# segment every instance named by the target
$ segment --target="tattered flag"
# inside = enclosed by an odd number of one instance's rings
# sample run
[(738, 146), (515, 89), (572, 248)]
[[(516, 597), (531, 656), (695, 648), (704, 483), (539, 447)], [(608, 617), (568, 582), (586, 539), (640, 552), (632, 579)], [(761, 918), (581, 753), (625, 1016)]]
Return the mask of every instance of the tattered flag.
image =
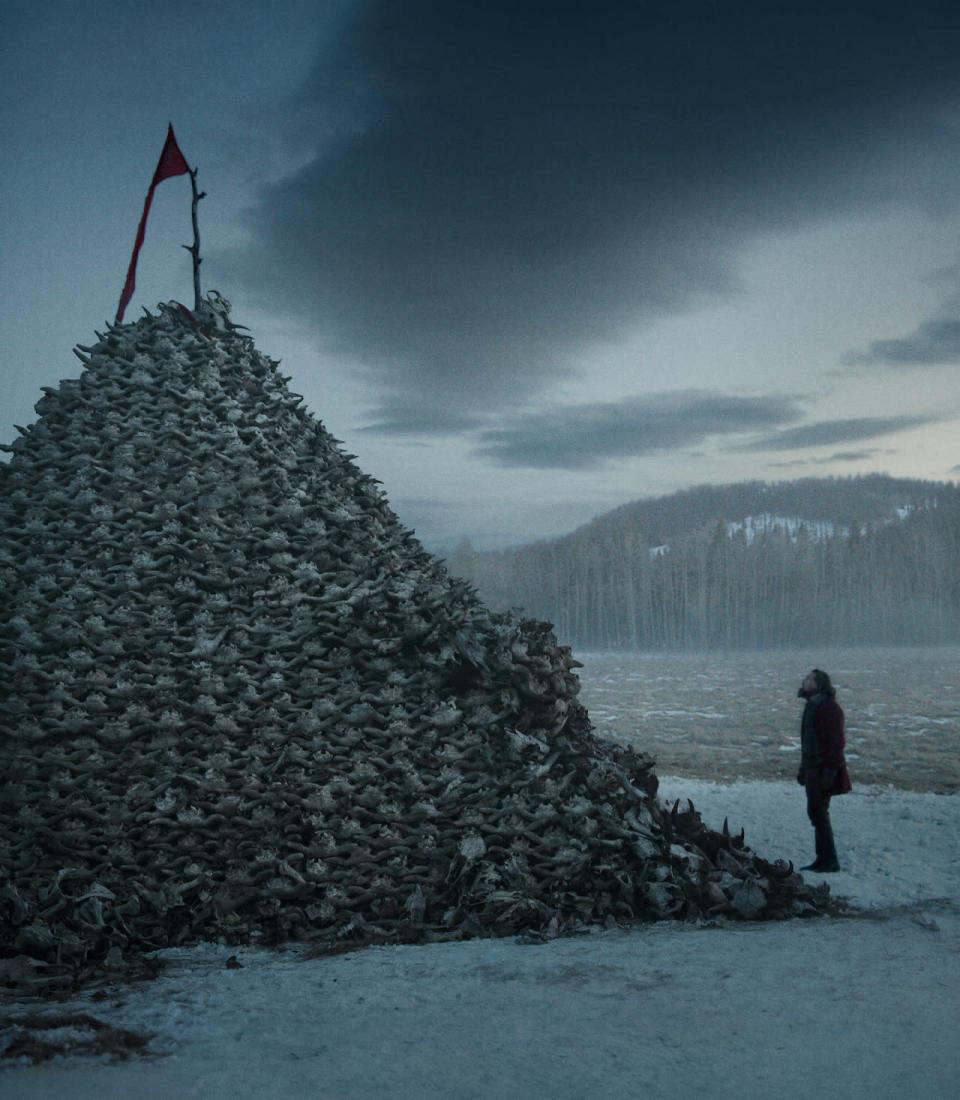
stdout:
[(120, 323), (135, 288), (135, 275), (138, 256), (144, 241), (146, 221), (157, 185), (165, 179), (182, 174), (189, 174), (190, 169), (177, 143), (172, 126), (170, 123), (164, 146), (155, 171), (146, 197), (124, 286), (121, 296), (116, 317), (116, 323)]

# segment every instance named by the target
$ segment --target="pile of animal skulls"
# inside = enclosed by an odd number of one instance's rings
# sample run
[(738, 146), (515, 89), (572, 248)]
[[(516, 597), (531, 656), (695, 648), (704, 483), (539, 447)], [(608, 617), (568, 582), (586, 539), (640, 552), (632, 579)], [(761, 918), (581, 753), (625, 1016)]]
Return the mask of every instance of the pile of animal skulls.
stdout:
[(779, 918), (827, 910), (828, 892), (808, 886), (787, 864), (766, 862), (730, 833), (707, 830), (695, 810), (660, 804), (651, 759), (597, 739), (578, 697), (577, 663), (547, 625), (491, 612), (399, 523), (375, 480), (363, 474), (287, 385), (289, 380), (228, 320), (219, 297), (195, 314), (173, 302), (131, 324), (110, 326), (94, 346), (80, 349), (81, 377), (48, 389), (0, 472), (0, 947), (36, 959), (75, 960), (202, 939), (392, 942), (517, 933), (551, 935), (615, 921), (708, 917)]

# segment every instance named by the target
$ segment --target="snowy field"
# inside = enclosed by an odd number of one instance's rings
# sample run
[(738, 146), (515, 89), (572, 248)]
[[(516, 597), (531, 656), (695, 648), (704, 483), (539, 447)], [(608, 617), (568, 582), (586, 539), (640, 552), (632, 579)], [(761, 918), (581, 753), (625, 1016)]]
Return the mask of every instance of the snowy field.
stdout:
[(960, 791), (960, 647), (862, 648), (822, 651), (804, 650), (698, 655), (656, 654), (576, 653), (581, 663), (581, 697), (599, 734), (641, 748), (655, 757), (658, 773), (722, 779), (792, 779), (798, 769), (800, 704), (795, 695), (805, 672), (816, 666), (830, 672), (847, 718), (847, 757), (854, 782), (895, 785), (907, 789), (945, 793)]
[[(701, 1096), (716, 1100), (821, 1095), (851, 1098), (954, 1097), (960, 1069), (960, 797), (862, 781), (857, 760), (851, 762), (855, 791), (834, 803), (833, 815), (842, 872), (826, 877), (834, 894), (850, 899), (850, 916), (779, 923), (682, 925), (667, 922), (540, 943), (512, 939), (367, 949), (337, 956), (310, 959), (304, 951), (204, 945), (165, 952), (166, 970), (153, 982), (94, 986), (72, 1000), (0, 1004), (0, 1017), (84, 1013), (106, 1023), (151, 1036), (144, 1055), (120, 1062), (81, 1056), (40, 1063), (7, 1060), (0, 1072), (0, 1096), (28, 1100), (107, 1098), (415, 1098), (595, 1098)], [(747, 843), (767, 857), (807, 862), (812, 855), (812, 831), (805, 818), (802, 791), (792, 779), (753, 781), (666, 776), (657, 758), (663, 798), (691, 798), (709, 825), (745, 829)], [(767, 753), (783, 751), (785, 774), (795, 771), (796, 682), (805, 664), (820, 663), (793, 654), (783, 670), (737, 657), (738, 668), (763, 668), (789, 703), (765, 700), (785, 721), (769, 716)], [(878, 672), (870, 695), (878, 727), (867, 727), (861, 683), (852, 676), (862, 663), (836, 676), (852, 724), (879, 743), (885, 716), (901, 714), (904, 697)], [(931, 672), (955, 703), (950, 723), (935, 724), (918, 707), (911, 728), (951, 739), (956, 756), (956, 664)], [(709, 698), (677, 708), (723, 714), (731, 699), (709, 674)], [(704, 774), (716, 776), (711, 753), (700, 762)], [(610, 681), (597, 680), (609, 699), (617, 694)], [(584, 692), (594, 691), (588, 661)], [(747, 680), (751, 707), (759, 687)], [(625, 680), (625, 692), (645, 690)]]

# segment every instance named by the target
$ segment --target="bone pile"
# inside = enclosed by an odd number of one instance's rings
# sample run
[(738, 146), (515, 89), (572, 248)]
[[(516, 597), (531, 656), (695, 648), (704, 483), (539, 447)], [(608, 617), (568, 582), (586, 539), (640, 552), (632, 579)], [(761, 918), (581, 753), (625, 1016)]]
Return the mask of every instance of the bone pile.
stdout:
[(596, 739), (578, 696), (577, 663), (545, 624), (492, 613), (400, 524), (375, 481), (362, 473), (286, 384), (289, 380), (231, 324), (224, 301), (212, 295), (198, 315), (173, 302), (131, 324), (110, 327), (94, 347), (79, 349), (82, 375), (45, 390), (35, 423), (12, 444), (10, 463), (0, 464), (0, 769), (0, 946), (5, 954), (73, 960), (205, 939), (391, 942), (524, 932), (551, 935), (617, 920), (711, 917), (777, 918), (825, 911), (830, 899), (783, 865), (762, 860), (738, 837), (706, 830), (695, 811), (660, 805), (651, 759)]

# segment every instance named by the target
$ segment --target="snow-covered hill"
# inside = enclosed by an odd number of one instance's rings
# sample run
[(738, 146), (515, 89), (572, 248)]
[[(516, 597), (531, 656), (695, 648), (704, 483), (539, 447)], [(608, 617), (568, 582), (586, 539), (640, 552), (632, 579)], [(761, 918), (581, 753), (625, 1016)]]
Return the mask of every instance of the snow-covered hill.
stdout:
[(839, 534), (849, 534), (849, 528), (841, 526), (830, 520), (808, 520), (795, 516), (784, 516), (765, 513), (758, 515), (751, 515), (739, 520), (726, 523), (726, 532), (730, 538), (742, 532), (747, 542), (751, 543), (759, 536), (784, 535), (795, 541), (802, 535), (813, 540), (820, 540)]

